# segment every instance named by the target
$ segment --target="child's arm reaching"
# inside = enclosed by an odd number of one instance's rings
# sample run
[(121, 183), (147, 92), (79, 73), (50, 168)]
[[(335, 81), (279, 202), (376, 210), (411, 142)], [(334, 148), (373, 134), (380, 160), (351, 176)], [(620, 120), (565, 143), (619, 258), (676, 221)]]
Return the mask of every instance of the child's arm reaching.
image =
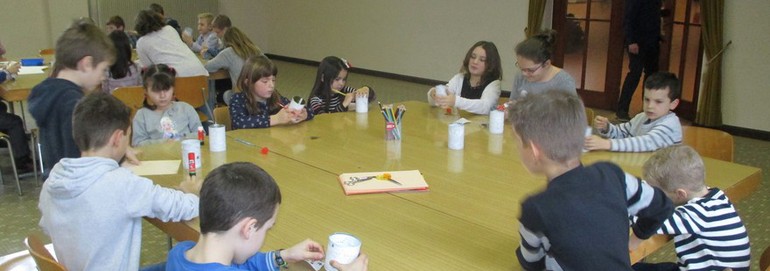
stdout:
[(624, 137), (620, 138), (611, 139), (611, 151), (632, 152), (642, 152), (653, 151), (668, 146), (681, 143), (682, 137), (681, 126), (677, 117), (674, 116), (670, 117), (663, 117), (666, 119), (659, 119), (649, 131), (643, 133), (644, 127), (637, 127), (645, 124), (642, 123), (643, 119), (633, 118), (630, 123), (634, 123), (636, 126), (625, 123), (620, 125), (618, 129), (618, 133), (622, 133)]
[(656, 233), (665, 220), (669, 218), (673, 211), (673, 207), (672, 203), (660, 189), (651, 186), (642, 180), (624, 172), (625, 177), (624, 186), (626, 191), (627, 207), (630, 216), (638, 216), (632, 227), (634, 235), (642, 239), (646, 239)]

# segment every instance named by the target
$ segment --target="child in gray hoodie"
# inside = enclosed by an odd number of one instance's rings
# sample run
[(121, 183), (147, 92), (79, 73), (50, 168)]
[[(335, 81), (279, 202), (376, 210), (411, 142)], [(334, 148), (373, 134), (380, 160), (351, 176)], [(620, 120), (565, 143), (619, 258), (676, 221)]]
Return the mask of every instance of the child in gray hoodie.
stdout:
[(69, 270), (138, 270), (141, 244), (142, 217), (151, 217), (166, 221), (189, 220), (198, 216), (199, 198), (193, 194), (198, 192), (201, 184), (193, 178), (181, 182), (181, 189), (189, 193), (158, 186), (148, 179), (134, 175), (130, 170), (119, 166), (124, 161), (130, 138), (130, 109), (110, 94), (94, 93), (83, 98), (74, 109), (72, 129), (76, 145), (81, 151), (81, 158), (64, 158), (55, 165), (42, 188), (38, 206), (42, 214), (39, 225), (51, 237), (58, 260)]

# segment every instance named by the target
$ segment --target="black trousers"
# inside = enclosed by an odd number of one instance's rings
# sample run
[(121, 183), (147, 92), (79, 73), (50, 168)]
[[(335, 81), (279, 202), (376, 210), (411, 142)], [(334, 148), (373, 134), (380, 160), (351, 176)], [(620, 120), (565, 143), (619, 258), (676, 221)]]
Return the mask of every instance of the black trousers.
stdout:
[(658, 42), (647, 44), (639, 44), (639, 54), (634, 54), (628, 53), (629, 59), (629, 72), (627, 73), (621, 89), (621, 93), (618, 101), (617, 112), (620, 114), (628, 114), (630, 104), (641, 77), (642, 72), (644, 72), (646, 78), (659, 70), (659, 60), (660, 46)]
[(5, 112), (0, 112), (0, 132), (7, 134), (10, 138), (11, 143), (14, 154), (14, 158), (17, 159), (25, 157), (30, 155), (30, 149), (27, 143), (26, 134), (24, 128), (22, 119), (19, 116)]

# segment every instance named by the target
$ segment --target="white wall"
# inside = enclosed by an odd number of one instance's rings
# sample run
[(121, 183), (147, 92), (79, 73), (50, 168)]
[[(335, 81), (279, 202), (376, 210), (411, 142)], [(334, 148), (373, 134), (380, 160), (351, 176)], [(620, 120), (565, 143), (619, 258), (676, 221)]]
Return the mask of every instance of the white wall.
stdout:
[(746, 1), (725, 1), (724, 42), (732, 40), (732, 45), (724, 52), (723, 81), (723, 122), (728, 125), (766, 131), (770, 131), (770, 79), (768, 67), (770, 63), (770, 17), (767, 13), (770, 9), (770, 1), (762, 0), (748, 0)]
[(260, 47), (269, 53), (319, 61), (325, 56), (336, 55), (347, 59), (356, 67), (439, 80), (448, 80), (459, 70), (465, 53), (474, 42), (481, 40), (494, 41), (502, 57), (505, 85), (509, 85), (514, 71), (513, 46), (524, 37), (523, 30), (526, 25), (527, 2), (503, 0), (469, 1), (460, 0), (390, 1), (347, 1), (343, 0), (311, 1), (294, 0), (274, 1), (220, 0), (220, 12), (228, 14), (239, 27), (245, 29)]
[[(464, 53), (473, 42), (483, 39), (494, 41), (503, 57), (505, 83), (504, 88), (508, 89), (514, 69), (512, 48), (523, 36), (523, 29), (526, 23), (527, 1), (484, 0), (480, 1), (449, 0), (397, 1), (376, 1), (372, 0), (350, 1), (337, 0), (319, 1), (286, 0), (280, 1), (256, 0), (219, 0), (220, 13), (228, 14), (265, 52), (318, 61), (326, 55), (338, 55), (346, 58), (357, 67), (439, 80), (447, 80), (458, 70)], [(723, 75), (723, 118), (725, 124), (770, 132), (770, 105), (770, 77), (764, 68), (770, 61), (768, 50), (770, 42), (770, 17), (764, 11), (770, 10), (770, 1), (762, 0), (725, 1), (725, 42), (732, 39), (733, 45), (725, 52)], [(53, 47), (56, 38), (73, 19), (87, 15), (88, 9), (87, 0), (0, 0), (0, 5), (5, 12), (0, 18), (0, 38), (9, 50), (8, 57), (22, 57), (35, 55), (40, 48)]]
[(0, 38), (3, 42), (8, 52), (6, 56), (15, 58), (35, 56), (40, 49), (54, 47), (55, 41), (63, 30), (67, 28), (75, 19), (88, 15), (88, 5), (86, 0), (0, 0), (0, 6), (4, 12), (0, 18), (0, 24), (2, 28), (0, 32)]

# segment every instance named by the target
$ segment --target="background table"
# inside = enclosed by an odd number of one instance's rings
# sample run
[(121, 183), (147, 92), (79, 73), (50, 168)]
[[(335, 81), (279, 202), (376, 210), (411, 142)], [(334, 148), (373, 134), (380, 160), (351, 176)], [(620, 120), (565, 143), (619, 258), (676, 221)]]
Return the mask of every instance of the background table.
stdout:
[[(517, 222), (521, 200), (545, 188), (545, 177), (532, 175), (521, 165), (511, 129), (507, 124), (503, 135), (491, 135), (485, 127), (487, 116), (461, 115), (444, 115), (444, 111), (421, 102), (406, 102), (407, 110), (402, 127), (402, 141), (386, 141), (383, 116), (372, 107), (368, 114), (346, 113), (317, 115), (314, 120), (293, 126), (231, 131), (228, 135), (228, 151), (224, 153), (204, 153), (204, 172), (223, 162), (248, 161), (261, 166), (274, 176), (286, 195), (275, 230), (271, 231), (265, 249), (288, 246), (307, 236), (325, 244), (327, 235), (335, 231), (351, 232), (361, 238), (373, 269), (485, 269), (500, 270), (519, 269), (514, 253), (519, 241)], [(419, 169), (430, 186), (429, 192), (344, 196), (337, 178), (339, 174), (351, 172), (408, 170)], [(707, 184), (722, 188), (736, 201), (758, 186), (761, 175), (759, 169), (706, 158)], [(581, 159), (586, 164), (606, 159), (615, 162), (629, 172), (640, 176), (642, 165), (650, 153), (628, 153), (590, 152)], [(448, 150), (447, 145), (447, 125), (461, 116), (473, 121), (465, 126), (465, 150)], [(632, 254), (634, 261), (660, 247), (666, 241), (656, 239)], [(180, 157), (179, 146), (169, 144), (165, 155), (158, 155), (159, 148), (154, 147), (145, 157)], [(258, 154), (263, 146), (271, 151), (266, 155)], [(169, 185), (178, 181), (178, 177), (173, 177)]]

